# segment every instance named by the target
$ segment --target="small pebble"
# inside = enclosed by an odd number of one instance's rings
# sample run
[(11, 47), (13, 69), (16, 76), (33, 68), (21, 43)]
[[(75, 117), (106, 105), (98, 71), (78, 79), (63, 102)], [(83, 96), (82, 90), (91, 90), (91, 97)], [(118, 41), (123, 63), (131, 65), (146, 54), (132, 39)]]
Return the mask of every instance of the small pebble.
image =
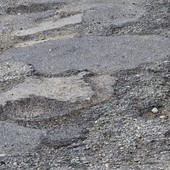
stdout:
[(156, 107), (152, 109), (152, 113), (158, 113), (158, 109)]
[(109, 168), (109, 164), (105, 164), (105, 167), (108, 168)]
[(85, 99), (88, 101), (90, 101), (91, 100), (89, 96), (88, 98)]
[(160, 118), (161, 119), (165, 119), (167, 117), (165, 115), (161, 115)]
[(16, 166), (17, 164), (17, 162), (14, 162), (13, 165)]
[(0, 154), (0, 157), (5, 157), (7, 155), (5, 154)]

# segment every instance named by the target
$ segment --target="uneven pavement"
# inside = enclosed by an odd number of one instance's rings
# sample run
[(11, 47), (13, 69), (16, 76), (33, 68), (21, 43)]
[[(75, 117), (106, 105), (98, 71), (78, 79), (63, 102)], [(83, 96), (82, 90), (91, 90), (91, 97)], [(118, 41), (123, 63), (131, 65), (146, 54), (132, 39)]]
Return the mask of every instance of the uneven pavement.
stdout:
[(170, 170), (170, 165), (170, 0), (164, 0), (63, 0), (15, 0), (11, 1), (5, 0), (0, 0), (0, 132), (0, 170), (73, 170), (96, 170)]

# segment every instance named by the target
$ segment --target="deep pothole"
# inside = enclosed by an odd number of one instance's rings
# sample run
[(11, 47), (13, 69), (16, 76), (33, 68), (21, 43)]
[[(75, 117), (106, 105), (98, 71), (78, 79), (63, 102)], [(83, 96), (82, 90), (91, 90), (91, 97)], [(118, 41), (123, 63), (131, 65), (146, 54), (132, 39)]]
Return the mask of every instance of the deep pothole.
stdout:
[(0, 114), (1, 120), (5, 120), (14, 122), (24, 126), (39, 128), (53, 127), (54, 126), (67, 124), (71, 122), (78, 123), (78, 119), (82, 116), (82, 111), (85, 110), (91, 106), (91, 103), (88, 101), (83, 103), (78, 101), (73, 103), (68, 101), (60, 101), (43, 97), (31, 96), (33, 97), (25, 98), (20, 100), (14, 101), (8, 101), (4, 107), (1, 107)]
[[(130, 69), (125, 71), (120, 71), (112, 75), (92, 75), (87, 72), (79, 72), (78, 74), (67, 77), (35, 77), (27, 78), (24, 83), (19, 84), (12, 89), (1, 95), (1, 104), (3, 105), (1, 108), (1, 120), (6, 120), (13, 121), (21, 125), (26, 126), (40, 128), (52, 127), (72, 123), (80, 124), (83, 123), (87, 123), (93, 117), (100, 115), (100, 112), (92, 111), (88, 111), (95, 106), (101, 106), (105, 103), (106, 104), (113, 103), (112, 111), (123, 114), (132, 115), (139, 117), (143, 116), (147, 118), (150, 114), (152, 119), (156, 116), (168, 115), (170, 110), (169, 103), (169, 93), (170, 89), (169, 78), (170, 80), (169, 71), (169, 66), (170, 62), (167, 60), (156, 64), (146, 63), (134, 69)], [(151, 112), (153, 108), (157, 108), (159, 112), (155, 114)], [(50, 87), (52, 83), (54, 87)]]
[[(129, 114), (133, 115), (137, 117), (142, 117), (147, 119), (150, 118), (152, 119), (159, 116), (162, 117), (169, 117), (170, 109), (169, 104), (170, 88), (169, 79), (170, 81), (169, 59), (167, 60), (156, 63), (153, 63), (143, 64), (134, 69), (127, 70), (125, 71), (121, 71), (117, 73), (118, 80), (115, 84), (113, 88), (114, 88), (114, 100), (117, 101), (117, 109), (123, 114)], [(158, 109), (154, 113), (153, 109)]]
[(46, 76), (38, 74), (30, 77), (25, 78), (21, 83), (15, 85), (10, 89), (4, 92), (0, 93), (1, 100), (0, 105), (2, 105), (1, 109), (1, 120), (6, 120), (14, 122), (24, 126), (37, 127), (50, 127), (58, 125), (70, 123), (70, 122), (79, 123), (86, 120), (85, 119), (89, 119), (90, 114), (84, 113), (92, 107), (105, 102), (110, 99), (112, 91), (112, 86), (115, 82), (115, 77), (108, 75), (95, 75), (91, 72), (84, 70), (86, 71), (76, 71), (66, 72), (61, 75), (55, 76)]

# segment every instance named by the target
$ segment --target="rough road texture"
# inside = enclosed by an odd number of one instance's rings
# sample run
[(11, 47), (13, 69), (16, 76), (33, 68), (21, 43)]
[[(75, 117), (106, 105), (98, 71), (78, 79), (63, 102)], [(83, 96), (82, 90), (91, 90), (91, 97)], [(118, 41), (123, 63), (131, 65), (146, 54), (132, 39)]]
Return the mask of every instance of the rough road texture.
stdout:
[(0, 0), (0, 170), (80, 170), (170, 170), (170, 165), (170, 0), (164, 0), (34, 0)]

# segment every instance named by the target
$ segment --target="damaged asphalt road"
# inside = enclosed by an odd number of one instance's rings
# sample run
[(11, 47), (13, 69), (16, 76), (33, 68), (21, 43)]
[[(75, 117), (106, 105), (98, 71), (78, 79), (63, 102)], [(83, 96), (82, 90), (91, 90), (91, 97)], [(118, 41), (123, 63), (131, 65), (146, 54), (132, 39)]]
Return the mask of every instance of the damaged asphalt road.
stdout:
[(0, 132), (0, 169), (5, 170), (39, 170), (67, 170), (71, 169), (90, 170), (98, 169), (129, 170), (168, 170), (170, 166), (170, 36), (170, 0), (114, 0), (101, 1), (97, 0), (74, 0), (64, 1), (56, 0), (10, 1), (0, 0)]

